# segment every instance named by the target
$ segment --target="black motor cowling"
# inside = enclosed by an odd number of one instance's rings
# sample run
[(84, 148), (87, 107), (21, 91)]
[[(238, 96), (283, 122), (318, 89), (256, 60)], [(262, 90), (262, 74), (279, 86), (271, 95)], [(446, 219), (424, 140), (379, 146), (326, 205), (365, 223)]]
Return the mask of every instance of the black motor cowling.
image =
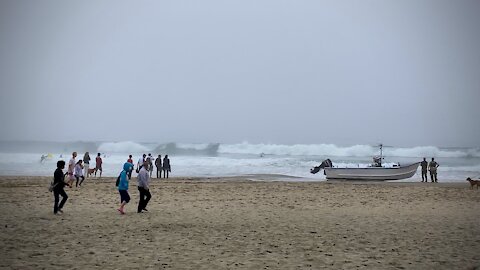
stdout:
[(323, 161), (320, 165), (315, 167), (310, 170), (311, 173), (314, 174), (318, 173), (321, 169), (328, 167), (333, 167), (333, 165), (330, 159), (327, 159)]

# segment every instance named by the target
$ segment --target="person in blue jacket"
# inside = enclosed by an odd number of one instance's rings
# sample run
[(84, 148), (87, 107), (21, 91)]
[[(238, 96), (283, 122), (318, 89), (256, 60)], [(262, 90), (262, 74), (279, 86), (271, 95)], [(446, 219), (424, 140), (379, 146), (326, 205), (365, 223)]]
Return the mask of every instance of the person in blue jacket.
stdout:
[(120, 194), (121, 202), (120, 208), (118, 209), (117, 209), (121, 214), (125, 214), (124, 207), (130, 200), (130, 197), (128, 192), (129, 184), (128, 178), (128, 174), (133, 168), (133, 164), (127, 162), (123, 165), (123, 169), (120, 175), (120, 180), (118, 185), (118, 189)]

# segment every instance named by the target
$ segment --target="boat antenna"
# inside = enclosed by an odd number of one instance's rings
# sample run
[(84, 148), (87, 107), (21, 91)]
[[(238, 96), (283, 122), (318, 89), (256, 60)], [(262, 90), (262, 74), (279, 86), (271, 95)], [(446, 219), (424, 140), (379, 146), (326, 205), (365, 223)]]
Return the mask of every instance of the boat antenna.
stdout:
[(382, 162), (383, 158), (383, 144), (381, 143), (379, 144), (380, 150), (380, 159)]

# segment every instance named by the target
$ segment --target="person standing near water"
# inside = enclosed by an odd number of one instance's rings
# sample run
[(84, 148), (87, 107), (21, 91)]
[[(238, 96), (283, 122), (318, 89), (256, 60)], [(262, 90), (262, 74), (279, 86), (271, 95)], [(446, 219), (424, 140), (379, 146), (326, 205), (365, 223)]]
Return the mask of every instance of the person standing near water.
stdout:
[[(57, 163), (57, 168), (54, 173), (54, 185), (53, 189), (54, 199), (54, 214), (63, 213), (62, 209), (68, 198), (68, 196), (64, 190), (65, 183), (64, 181), (65, 173), (64, 175), (63, 170), (65, 167), (65, 161), (61, 160), (60, 159)], [(62, 196), (62, 201), (58, 205), (59, 201), (59, 196)]]
[(100, 178), (101, 178), (103, 170), (102, 169), (102, 165), (103, 161), (102, 160), (101, 155), (102, 154), (98, 153), (96, 159), (96, 163), (95, 176), (96, 178), (97, 172), (98, 171), (100, 171)]
[(150, 152), (146, 159), (148, 162), (149, 174), (150, 178), (152, 177), (153, 169), (154, 159)]
[(141, 213), (143, 211), (147, 211), (146, 207), (148, 203), (151, 198), (151, 194), (149, 190), (149, 176), (148, 165), (147, 161), (145, 161), (142, 166), (137, 177), (138, 185), (138, 189), (140, 194), (140, 198), (138, 206), (137, 213)]
[(420, 163), (422, 172), (421, 171), (422, 175), (422, 182), (428, 182), (427, 172), (428, 170), (428, 161), (427, 163), (426, 158), (423, 158), (423, 161)]
[(162, 164), (161, 155), (158, 155), (158, 156), (155, 161), (156, 171), (156, 176), (157, 178), (161, 178)]
[(91, 159), (89, 155), (89, 152), (86, 152), (84, 155), (83, 159), (84, 167), (84, 174), (83, 172), (84, 177), (88, 177), (88, 175), (89, 163)]
[(432, 184), (433, 182), (437, 183), (437, 169), (439, 166), (439, 164), (432, 158), (431, 162), (429, 163), (429, 167), (431, 179)]
[(164, 178), (168, 178), (169, 176), (169, 172), (171, 171), (170, 160), (169, 161), (168, 155), (165, 155), (164, 159), (163, 160), (163, 166)]
[(137, 167), (136, 171), (138, 174), (140, 170), (143, 166), (145, 161), (146, 154), (143, 154), (142, 157), (140, 157), (137, 163)]

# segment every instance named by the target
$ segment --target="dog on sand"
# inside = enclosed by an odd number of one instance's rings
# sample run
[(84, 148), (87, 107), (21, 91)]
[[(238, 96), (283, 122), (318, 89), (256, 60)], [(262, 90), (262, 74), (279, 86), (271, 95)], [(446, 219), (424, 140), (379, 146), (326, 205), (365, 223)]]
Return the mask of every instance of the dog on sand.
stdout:
[(91, 170), (89, 167), (88, 172), (88, 176), (91, 176), (95, 173), (96, 169), (97, 168), (92, 168)]
[(469, 177), (465, 180), (468, 181), (469, 181), (471, 186), (471, 188), (472, 190), (475, 185), (477, 186), (477, 190), (480, 185), (480, 180), (473, 180)]

